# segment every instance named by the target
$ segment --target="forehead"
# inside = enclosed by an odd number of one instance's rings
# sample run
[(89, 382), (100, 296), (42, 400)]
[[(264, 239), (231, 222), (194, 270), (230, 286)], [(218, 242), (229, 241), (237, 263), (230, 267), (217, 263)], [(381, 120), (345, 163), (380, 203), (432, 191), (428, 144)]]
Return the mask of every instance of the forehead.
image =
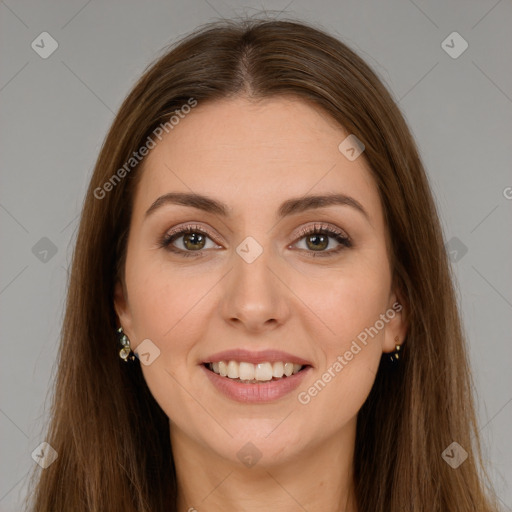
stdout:
[(338, 192), (352, 196), (364, 204), (371, 217), (379, 217), (379, 200), (377, 190), (366, 162), (362, 156), (351, 162), (338, 150), (339, 144), (350, 134), (323, 111), (304, 101), (292, 98), (271, 98), (256, 102), (241, 98), (199, 104), (177, 124), (147, 156), (142, 169), (142, 175), (135, 198), (135, 215), (142, 215), (158, 196), (172, 191), (193, 192), (212, 196), (230, 205), (235, 212), (254, 207), (258, 210), (276, 207), (289, 197)]

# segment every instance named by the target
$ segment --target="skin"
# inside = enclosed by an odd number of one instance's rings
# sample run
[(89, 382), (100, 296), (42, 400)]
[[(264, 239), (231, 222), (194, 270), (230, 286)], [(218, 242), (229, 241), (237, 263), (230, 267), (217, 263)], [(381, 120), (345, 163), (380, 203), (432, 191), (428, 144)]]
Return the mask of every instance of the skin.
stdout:
[[(179, 510), (294, 510), (354, 511), (352, 469), (357, 414), (372, 388), (382, 353), (394, 351), (397, 335), (401, 344), (406, 334), (405, 309), (395, 315), (307, 405), (300, 404), (297, 394), (308, 389), (348, 349), (359, 333), (371, 326), (400, 298), (392, 287), (392, 271), (386, 247), (387, 230), (377, 189), (363, 156), (350, 162), (337, 148), (349, 133), (315, 107), (294, 98), (276, 98), (255, 102), (239, 97), (196, 106), (148, 155), (134, 201), (125, 268), (125, 288), (119, 281), (115, 290), (115, 309), (134, 350), (146, 338), (159, 348), (161, 354), (149, 365), (140, 365), (153, 396), (170, 419), (170, 434), (177, 471)], [(238, 348), (253, 350), (281, 349), (310, 361), (313, 368), (300, 388), (269, 404), (242, 404), (223, 396), (208, 380), (199, 364), (217, 351)], [(290, 198), (333, 192), (347, 194), (363, 204), (370, 220), (350, 206), (337, 205), (306, 211), (277, 221), (276, 212), (281, 203)], [(212, 232), (199, 256), (184, 257), (158, 246), (159, 240), (176, 225), (190, 223)], [(159, 196), (172, 191), (202, 193), (229, 205), (233, 214), (229, 219), (183, 205), (164, 205), (145, 219), (145, 212)], [(342, 230), (353, 240), (353, 246), (326, 257), (312, 257), (315, 248), (296, 232), (320, 222)], [(250, 265), (237, 254), (236, 247), (249, 235), (263, 247), (263, 253)], [(257, 464), (248, 469), (236, 455), (247, 442), (253, 443), (262, 455)], [(193, 253), (194, 240), (185, 247), (183, 235), (172, 243), (176, 248)], [(340, 246), (335, 238), (329, 238), (329, 246), (319, 250), (325, 253)]]

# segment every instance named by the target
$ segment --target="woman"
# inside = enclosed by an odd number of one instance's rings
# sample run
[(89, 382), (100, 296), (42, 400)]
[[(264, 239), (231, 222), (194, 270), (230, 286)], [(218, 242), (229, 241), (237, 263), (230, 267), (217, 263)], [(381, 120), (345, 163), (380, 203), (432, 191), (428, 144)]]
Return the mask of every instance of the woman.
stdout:
[(337, 39), (303, 23), (276, 21), (241, 21), (208, 25), (190, 35), (152, 64), (123, 103), (101, 150), (84, 205), (71, 272), (51, 424), (46, 439), (58, 456), (38, 477), (32, 508), (38, 511), (311, 510), (359, 512), (436, 511), (498, 511), (484, 481), (467, 354), (435, 204), (413, 139), (393, 99), (367, 64)]

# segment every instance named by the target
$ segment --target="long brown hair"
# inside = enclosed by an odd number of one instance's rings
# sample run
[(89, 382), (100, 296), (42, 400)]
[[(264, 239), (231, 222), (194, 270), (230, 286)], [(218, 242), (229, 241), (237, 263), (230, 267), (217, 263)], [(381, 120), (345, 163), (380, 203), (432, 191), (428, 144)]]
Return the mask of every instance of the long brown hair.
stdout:
[[(113, 304), (113, 290), (116, 279), (123, 279), (124, 259), (134, 193), (140, 174), (140, 164), (127, 169), (126, 163), (161, 123), (193, 98), (199, 103), (241, 95), (255, 99), (289, 95), (314, 104), (365, 144), (364, 156), (369, 164), (381, 198), (390, 240), (390, 253), (395, 283), (403, 297), (409, 328), (400, 365), (393, 371), (382, 360), (371, 392), (358, 414), (354, 467), (358, 512), (489, 512), (499, 510), (482, 459), (473, 399), (473, 386), (466, 347), (439, 220), (429, 184), (414, 141), (396, 104), (371, 68), (346, 45), (321, 30), (301, 22), (247, 19), (212, 23), (200, 28), (161, 55), (145, 72), (122, 105), (104, 142), (85, 198), (69, 280), (65, 318), (62, 329), (56, 383), (48, 431), (44, 439), (57, 451), (58, 457), (47, 469), (34, 471), (33, 509), (38, 512), (123, 511), (153, 512), (175, 510), (176, 482), (167, 417), (153, 398), (145, 382), (138, 360), (133, 367), (120, 361), (115, 333), (117, 325)], [(441, 455), (454, 440), (469, 454), (464, 463), (454, 470)], [(121, 180), (111, 179), (125, 165)]]

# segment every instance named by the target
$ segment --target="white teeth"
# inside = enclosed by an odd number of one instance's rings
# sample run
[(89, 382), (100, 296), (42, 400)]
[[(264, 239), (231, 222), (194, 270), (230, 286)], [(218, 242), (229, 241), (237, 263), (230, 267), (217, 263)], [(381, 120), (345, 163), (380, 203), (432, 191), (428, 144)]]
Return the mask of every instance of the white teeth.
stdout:
[(234, 361), (229, 361), (227, 367), (227, 376), (230, 378), (234, 379), (239, 378), (239, 364)]
[[(265, 381), (271, 380), (273, 376), (272, 374), (273, 370), (271, 363), (265, 362), (267, 363), (258, 363), (255, 367), (255, 372), (254, 377), (256, 380)], [(245, 363), (248, 364), (250, 363)]]
[(255, 377), (255, 369), (254, 365), (249, 363), (243, 362), (242, 361), (239, 365), (239, 378), (242, 380), (253, 380)]
[(279, 378), (283, 377), (284, 373), (284, 364), (281, 362), (275, 362), (273, 365), (273, 377)]
[[(218, 364), (218, 372), (221, 376), (226, 377), (227, 375), (227, 365), (224, 361), (220, 361)], [(214, 370), (216, 369), (212, 368), (213, 371), (216, 371)]]
[(302, 368), (302, 365), (289, 362), (273, 362), (275, 363), (266, 362), (255, 364), (244, 362), (232, 361), (221, 361), (209, 364), (208, 367), (214, 372), (222, 376), (248, 382), (265, 381), (269, 381), (273, 378), (281, 378), (284, 376), (288, 377), (299, 372)]

